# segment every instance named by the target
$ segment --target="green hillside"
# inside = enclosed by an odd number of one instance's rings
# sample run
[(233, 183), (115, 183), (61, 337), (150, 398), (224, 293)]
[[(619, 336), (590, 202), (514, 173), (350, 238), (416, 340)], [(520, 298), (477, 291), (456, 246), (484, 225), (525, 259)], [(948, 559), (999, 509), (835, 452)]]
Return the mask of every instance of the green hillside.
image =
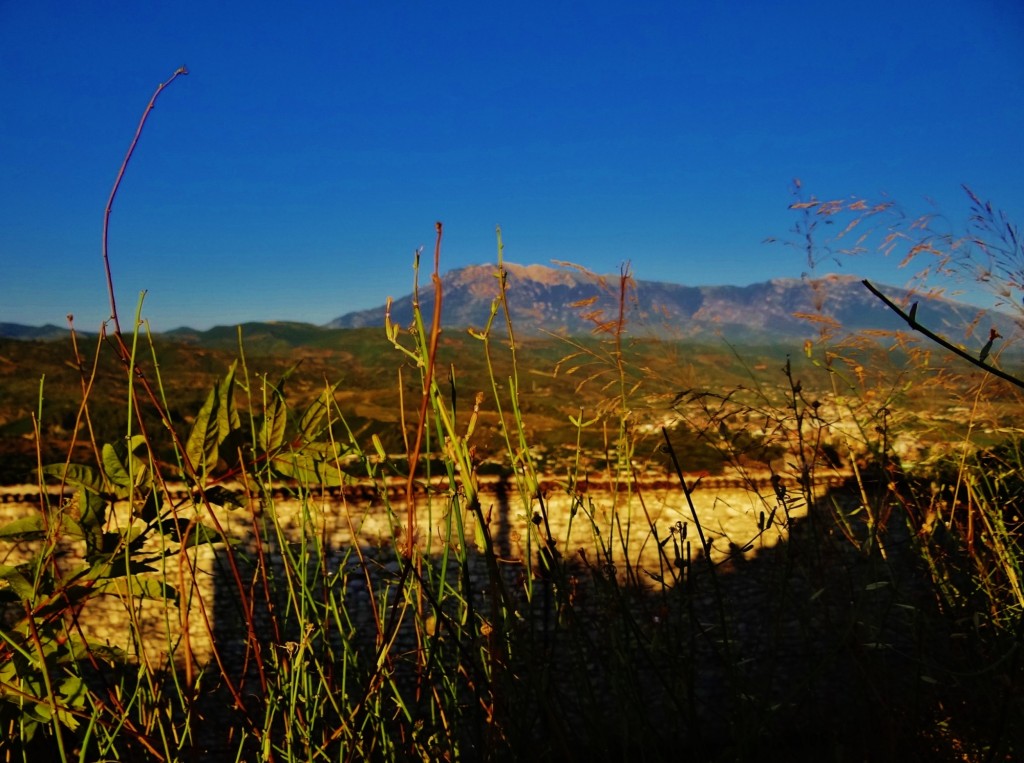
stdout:
[[(570, 419), (609, 413), (623, 388), (630, 405), (630, 420), (640, 428), (680, 419), (679, 400), (700, 391), (719, 397), (747, 394), (784, 401), (786, 381), (781, 370), (788, 356), (809, 391), (836, 381), (809, 363), (800, 346), (738, 346), (650, 340), (624, 341), (620, 374), (614, 343), (593, 336), (576, 339), (530, 339), (517, 342), (520, 386), (519, 403), (529, 431), (556, 461), (571, 454), (578, 439), (585, 447), (600, 450), (608, 435), (596, 425), (578, 434)], [(404, 451), (401, 401), (405, 401), (405, 424), (415, 419), (420, 372), (386, 340), (383, 329), (328, 329), (300, 323), (253, 323), (200, 332), (182, 329), (139, 343), (140, 368), (166, 398), (172, 419), (183, 433), (211, 387), (237, 357), (249, 381), (241, 391), (244, 406), (247, 387), (258, 391), (265, 376), (273, 385), (286, 376), (287, 398), (296, 409), (305, 406), (328, 385), (336, 384), (335, 401), (348, 426), (364, 447), (375, 434), (391, 452)], [(71, 338), (52, 341), (0, 339), (0, 481), (7, 484), (27, 481), (41, 456), (44, 463), (64, 460), (71, 450), (79, 460), (90, 457), (90, 439), (100, 444), (123, 437), (129, 413), (125, 404), (128, 378), (109, 339), (79, 338), (77, 359)], [(468, 418), (476, 392), (490, 392), (490, 375), (482, 341), (461, 330), (443, 332), (438, 349), (438, 369), (459, 415)], [(860, 363), (897, 385), (905, 372), (906, 356), (901, 351), (845, 348), (842, 368), (853, 369)], [(483, 405), (475, 438), (481, 458), (503, 449), (498, 412)], [(504, 388), (513, 370), (506, 339), (492, 345), (493, 375)], [(926, 401), (917, 393), (907, 405), (930, 403), (939, 411), (958, 400), (960, 388), (953, 384), (944, 391), (936, 389)], [(143, 403), (142, 423), (156, 432), (163, 426)], [(78, 415), (86, 388), (90, 404), (89, 419)], [(40, 455), (33, 434), (37, 427), (43, 435)], [(690, 405), (692, 418), (708, 418)], [(262, 411), (262, 401), (256, 400), (252, 409)]]

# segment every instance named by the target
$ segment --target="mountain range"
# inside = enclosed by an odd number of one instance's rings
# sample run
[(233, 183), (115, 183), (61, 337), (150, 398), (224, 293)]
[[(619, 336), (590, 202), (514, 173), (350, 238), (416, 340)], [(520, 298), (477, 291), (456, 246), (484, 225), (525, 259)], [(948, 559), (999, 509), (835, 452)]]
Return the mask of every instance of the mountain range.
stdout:
[[(829, 275), (814, 279), (774, 279), (745, 286), (691, 286), (674, 283), (629, 279), (626, 290), (620, 293), (620, 277), (596, 275), (575, 266), (556, 267), (505, 263), (507, 304), (515, 332), (521, 336), (584, 335), (612, 327), (619, 316), (620, 296), (627, 333), (633, 336), (686, 340), (723, 338), (736, 343), (760, 343), (799, 340), (816, 337), (822, 327), (833, 326), (837, 333), (871, 330), (888, 331), (907, 328), (903, 321), (869, 292), (857, 276)], [(496, 265), (475, 265), (449, 271), (441, 277), (443, 300), (442, 325), (449, 329), (484, 328), (500, 291)], [(1007, 338), (1018, 331), (1018, 320), (1004, 313), (990, 312), (979, 322), (977, 307), (944, 299), (913, 296), (903, 288), (878, 285), (896, 303), (919, 301), (917, 320), (957, 342), (963, 340), (966, 326), (975, 326), (983, 340), (991, 327)], [(376, 328), (384, 326), (386, 307), (344, 313), (323, 326), (293, 322), (266, 322), (245, 325), (246, 335), (280, 346), (318, 345), (330, 341), (331, 329)], [(217, 327), (204, 331), (183, 328), (164, 333), (167, 339), (201, 344), (237, 341), (236, 331)], [(0, 337), (20, 339), (52, 339), (67, 335), (67, 330), (54, 326), (35, 327), (0, 322)], [(394, 300), (390, 307), (392, 321), (406, 327), (413, 321), (414, 294)], [(434, 300), (434, 286), (427, 280), (419, 287), (420, 306), (429, 320)], [(504, 315), (496, 316), (495, 330), (504, 330)]]
[[(857, 276), (829, 275), (816, 279), (776, 279), (744, 286), (690, 286), (672, 283), (631, 279), (624, 293), (623, 314), (629, 334), (674, 339), (703, 339), (721, 336), (733, 342), (759, 342), (810, 338), (818, 335), (822, 326), (834, 325), (839, 333), (867, 330), (895, 330), (907, 327), (903, 321), (868, 291)], [(505, 263), (508, 306), (515, 332), (527, 335), (545, 333), (574, 335), (587, 334), (618, 319), (620, 298), (620, 276), (600, 276), (572, 266), (563, 268)], [(476, 265), (450, 271), (441, 278), (444, 327), (484, 327), (499, 289), (496, 265)], [(949, 334), (956, 342), (976, 319), (980, 309), (946, 299), (913, 297), (906, 289), (884, 286), (880, 287), (895, 303), (920, 301), (917, 318), (932, 329)], [(333, 328), (353, 328), (384, 325), (385, 306), (347, 313), (326, 324)], [(1009, 337), (1018, 323), (1009, 314), (989, 313), (980, 329), (986, 336), (990, 327)], [(414, 298), (410, 295), (392, 302), (391, 321), (407, 326), (413, 319)], [(433, 304), (433, 288), (429, 282), (420, 288), (421, 308), (428, 317)], [(495, 324), (502, 327), (502, 315)]]

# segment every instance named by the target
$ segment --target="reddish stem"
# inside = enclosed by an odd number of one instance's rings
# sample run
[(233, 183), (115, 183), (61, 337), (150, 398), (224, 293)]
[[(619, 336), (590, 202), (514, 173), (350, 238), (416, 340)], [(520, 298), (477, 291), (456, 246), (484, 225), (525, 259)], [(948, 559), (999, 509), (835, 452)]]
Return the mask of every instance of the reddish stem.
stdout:
[(412, 558), (415, 539), (415, 524), (416, 500), (414, 486), (415, 470), (422, 447), (433, 378), (439, 334), (441, 329), (442, 285), (439, 273), (440, 255), (443, 227), (441, 222), (437, 222), (434, 256), (434, 267), (432, 278), (435, 294), (428, 350), (427, 366), (414, 446), (409, 458), (409, 472), (406, 489), (407, 497), (407, 558)]
[(147, 106), (141, 118), (132, 141), (119, 170), (105, 209), (102, 236), (102, 254), (111, 309), (111, 318), (114, 323), (115, 331), (119, 336), (121, 332), (119, 323), (108, 251), (109, 222), (114, 201), (130, 160), (139, 141), (141, 134), (150, 112), (151, 112), (160, 93), (179, 76), (188, 74), (187, 68), (183, 66), (174, 72), (170, 78), (158, 86)]

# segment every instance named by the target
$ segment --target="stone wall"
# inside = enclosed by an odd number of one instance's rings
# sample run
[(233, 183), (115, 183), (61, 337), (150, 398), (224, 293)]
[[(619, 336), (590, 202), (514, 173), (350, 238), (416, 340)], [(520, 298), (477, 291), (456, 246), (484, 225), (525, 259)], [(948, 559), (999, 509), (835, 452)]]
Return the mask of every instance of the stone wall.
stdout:
[[(369, 590), (358, 556), (371, 559), (372, 587), (399, 579), (393, 546), (404, 543), (406, 516), (404, 504), (394, 501), (390, 510), (379, 500), (350, 501), (338, 493), (304, 501), (281, 499), (243, 509), (215, 508), (216, 520), (233, 543), (234, 555), (227, 555), (224, 544), (204, 545), (159, 560), (160, 545), (152, 540), (143, 550), (156, 570), (140, 575), (143, 580), (164, 582), (178, 590), (181, 606), (159, 599), (142, 597), (123, 580), (112, 584), (69, 617), (69, 624), (80, 628), (91, 643), (114, 646), (154, 667), (173, 661), (180, 666), (189, 652), (199, 665), (211, 661), (213, 643), (224, 653), (244, 652), (244, 634), (233, 633), (231, 624), (245, 621), (239, 602), (263, 596), (255, 582), (257, 561), (262, 554), (277, 581), (283, 579), (279, 544), (298, 544), (306, 548), (309, 564), (319, 570), (338, 571), (338, 565), (349, 565), (345, 579), (352, 611), (370, 613)], [(534, 533), (531, 547), (538, 550), (550, 534), (562, 558), (612, 568), (620, 575), (631, 568), (662, 576), (688, 544), (694, 558), (701, 547), (685, 494), (667, 484), (616, 493), (594, 490), (575, 497), (549, 482), (544, 499), (519, 497), (513, 485), (491, 482), (481, 493), (481, 506), (500, 559), (511, 581), (527, 556), (527, 533)], [(771, 487), (764, 491), (701, 485), (691, 495), (714, 560), (741, 553), (751, 556), (785, 538), (785, 512), (777, 510), (765, 533), (758, 531), (779, 504)], [(446, 494), (419, 497), (416, 523), (419, 547), (432, 559), (441, 556), (448, 525)], [(0, 564), (15, 565), (26, 561), (37, 548), (36, 542), (0, 539)], [(57, 555), (63, 575), (71, 575), (81, 567), (85, 544), (63, 537)], [(13, 502), (0, 503), (0, 524), (40, 511), (39, 503)], [(112, 530), (134, 521), (122, 510), (108, 518)], [(474, 518), (466, 515), (466, 539), (473, 539)], [(803, 515), (800, 507), (792, 507), (790, 519)], [(255, 626), (263, 627), (256, 612)], [(321, 564), (318, 548), (326, 555)], [(228, 557), (233, 557), (237, 578)], [(9, 620), (19, 613), (9, 610)]]

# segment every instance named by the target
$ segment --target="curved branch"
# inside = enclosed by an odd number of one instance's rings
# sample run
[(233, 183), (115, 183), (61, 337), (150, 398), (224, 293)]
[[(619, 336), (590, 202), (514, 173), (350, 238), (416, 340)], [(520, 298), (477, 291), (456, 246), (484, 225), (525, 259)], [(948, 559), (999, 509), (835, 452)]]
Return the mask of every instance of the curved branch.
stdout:
[(115, 299), (112, 274), (109, 261), (108, 246), (109, 221), (114, 201), (130, 160), (139, 141), (144, 125), (161, 92), (179, 76), (188, 74), (187, 68), (183, 66), (176, 70), (170, 78), (158, 86), (147, 106), (141, 118), (132, 141), (118, 172), (105, 209), (102, 236), (102, 253), (110, 303), (111, 313), (116, 335), (121, 333)]
[(919, 322), (916, 317), (917, 303), (912, 306), (909, 314), (897, 305), (866, 279), (861, 282), (873, 294), (902, 319), (906, 322), (911, 329), (920, 333), (940, 346), (965, 360), (969, 363), (1020, 388), (1024, 388), (1024, 380), (1003, 371), (968, 353), (932, 331)]

